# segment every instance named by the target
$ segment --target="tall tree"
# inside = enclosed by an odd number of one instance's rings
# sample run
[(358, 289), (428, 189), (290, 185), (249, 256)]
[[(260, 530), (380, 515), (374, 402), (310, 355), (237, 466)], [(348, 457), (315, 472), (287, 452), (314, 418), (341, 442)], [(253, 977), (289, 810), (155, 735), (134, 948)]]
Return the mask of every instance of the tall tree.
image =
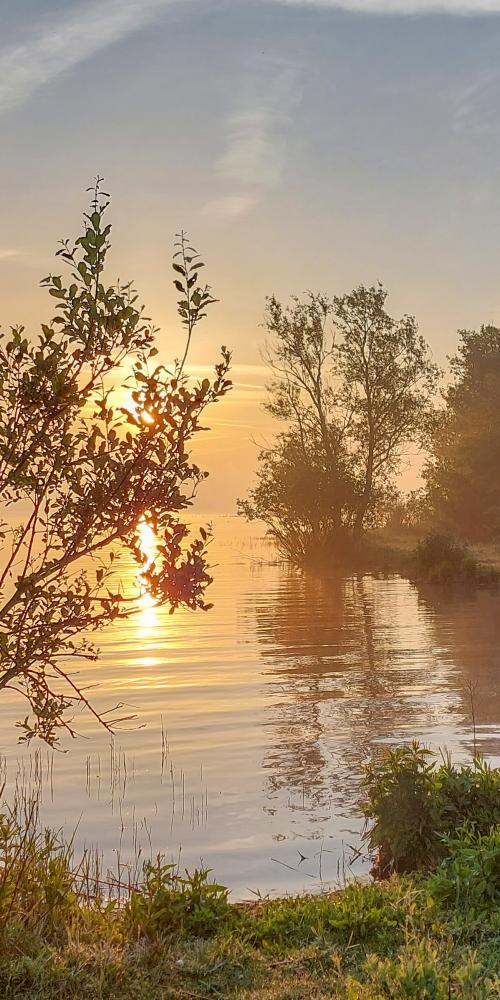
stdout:
[(459, 331), (459, 349), (451, 361), (452, 382), (445, 393), (445, 408), (436, 415), (433, 431), (430, 458), (424, 471), (428, 501), (432, 518), (445, 528), (476, 542), (500, 536), (500, 421), (498, 412), (500, 396), (500, 329), (493, 326), (482, 326), (479, 331)]
[(371, 514), (377, 517), (380, 506), (393, 491), (394, 475), (399, 466), (403, 448), (411, 441), (419, 439), (436, 385), (438, 370), (430, 359), (427, 345), (413, 317), (405, 316), (400, 320), (394, 320), (385, 310), (387, 291), (380, 286), (368, 288), (360, 286), (351, 293), (334, 300), (338, 345), (337, 349), (338, 373), (342, 383), (339, 399), (343, 409), (349, 416), (347, 424), (348, 446), (355, 463), (358, 487), (353, 532), (358, 538)]
[(358, 287), (349, 294), (331, 299), (313, 293), (284, 307), (273, 297), (268, 300), (265, 323), (270, 336), (264, 357), (272, 373), (267, 410), (286, 425), (273, 444), (260, 453), (257, 485), (240, 505), (240, 511), (249, 518), (262, 518), (282, 549), (297, 562), (319, 554), (326, 547), (331, 552), (358, 541), (366, 527), (377, 522), (395, 493), (394, 480), (405, 444), (418, 436), (438, 375), (412, 316), (396, 321), (385, 310), (387, 292), (381, 287)]
[[(187, 350), (195, 329), (214, 300), (208, 286), (198, 284), (203, 262), (181, 233), (174, 254), (175, 284), (180, 294), (178, 309), (186, 334), (186, 352), (170, 370), (154, 363), (156, 330), (144, 316), (132, 284), (105, 286), (103, 269), (110, 246), (110, 225), (104, 220), (108, 202), (97, 181), (81, 235), (74, 244), (64, 241), (58, 255), (71, 274), (67, 283), (57, 274), (42, 282), (56, 303), (56, 316), (31, 339), (20, 326), (0, 336), (0, 500), (4, 515), (1, 528), (3, 564), (0, 568), (0, 689), (13, 688), (26, 697), (30, 711), (22, 723), (23, 739), (38, 736), (53, 745), (62, 727), (73, 733), (69, 712), (79, 702), (97, 714), (70, 672), (73, 658), (98, 656), (89, 634), (111, 621), (135, 613), (138, 594), (125, 595), (113, 571), (122, 548), (130, 550), (147, 579), (147, 586), (158, 604), (206, 609), (205, 590), (211, 580), (206, 559), (206, 530), (191, 538), (182, 514), (190, 505), (204, 474), (189, 458), (189, 447), (207, 405), (220, 399), (228, 389), (229, 354), (224, 347), (213, 380), (191, 381), (185, 370)], [(145, 520), (153, 526), (159, 537), (158, 558), (148, 566), (140, 546), (140, 523)], [(107, 728), (114, 726), (108, 715), (98, 717)]]

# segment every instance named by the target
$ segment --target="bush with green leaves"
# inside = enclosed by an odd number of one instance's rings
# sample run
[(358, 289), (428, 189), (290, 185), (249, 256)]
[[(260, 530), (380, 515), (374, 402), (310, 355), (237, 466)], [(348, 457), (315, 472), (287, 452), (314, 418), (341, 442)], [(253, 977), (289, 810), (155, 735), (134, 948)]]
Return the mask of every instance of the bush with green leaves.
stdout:
[[(208, 404), (217, 402), (229, 390), (229, 353), (224, 347), (212, 379), (190, 380), (185, 365), (193, 333), (214, 301), (209, 287), (198, 279), (204, 264), (183, 233), (177, 239), (173, 262), (179, 317), (186, 336), (183, 357), (169, 368), (154, 362), (156, 330), (145, 316), (131, 282), (105, 285), (104, 270), (110, 246), (111, 225), (105, 220), (108, 201), (97, 180), (82, 232), (73, 244), (65, 240), (57, 254), (69, 277), (53, 274), (42, 283), (56, 305), (56, 313), (36, 337), (19, 326), (0, 335), (0, 691), (11, 688), (28, 701), (28, 714), (20, 724), (24, 740), (37, 736), (54, 745), (62, 728), (73, 734), (69, 712), (80, 704), (95, 711), (72, 674), (71, 663), (82, 658), (96, 659), (97, 651), (89, 637), (100, 628), (137, 610), (141, 583), (132, 594), (124, 594), (115, 562), (124, 550), (132, 554), (156, 604), (206, 610), (205, 591), (211, 580), (206, 557), (207, 530), (192, 536), (183, 516), (205, 475), (189, 456)], [(153, 527), (159, 539), (157, 559), (149, 565), (141, 548), (139, 528), (144, 520)], [(114, 728), (109, 713), (97, 716), (108, 729)]]
[(430, 868), (448, 854), (447, 838), (466, 823), (476, 835), (485, 835), (500, 822), (500, 770), (491, 767), (478, 756), (470, 766), (455, 767), (447, 757), (438, 765), (434, 754), (416, 741), (407, 746), (388, 751), (382, 759), (371, 763), (365, 770), (364, 787), (366, 798), (363, 808), (367, 824), (365, 836), (370, 849), (377, 854), (375, 870), (382, 877), (393, 871), (404, 872)]
[(470, 827), (464, 827), (446, 838), (444, 842), (448, 855), (427, 882), (427, 887), (432, 898), (441, 909), (455, 907), (465, 911), (470, 922), (478, 921), (481, 925), (487, 915), (494, 914), (497, 919), (497, 927), (500, 935), (500, 825), (483, 834), (474, 832)]
[(179, 931), (202, 937), (216, 932), (217, 928), (227, 919), (231, 911), (228, 901), (228, 889), (209, 880), (209, 869), (198, 869), (182, 876), (173, 864), (167, 864), (159, 856), (154, 863), (147, 862), (144, 867), (144, 878), (140, 888), (132, 892), (124, 911), (124, 925), (135, 934), (150, 935)]

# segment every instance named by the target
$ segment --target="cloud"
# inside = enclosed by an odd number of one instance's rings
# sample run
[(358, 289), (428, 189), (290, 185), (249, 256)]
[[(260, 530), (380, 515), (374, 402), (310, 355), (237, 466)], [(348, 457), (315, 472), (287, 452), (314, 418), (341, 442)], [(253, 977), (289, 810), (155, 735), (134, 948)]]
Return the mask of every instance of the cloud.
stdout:
[[(166, 9), (182, 0), (79, 0), (78, 6), (70, 5), (71, 9), (34, 30), (31, 38), (19, 45), (0, 49), (0, 113), (26, 101), (40, 88), (78, 64), (159, 18)], [(415, 14), (439, 11), (452, 14), (477, 14), (500, 11), (500, 0), (270, 0), (282, 6), (301, 6), (319, 9), (341, 9), (372, 14)], [(244, 111), (239, 119), (236, 115), (232, 125), (235, 135), (233, 149), (226, 152), (225, 167), (229, 174), (241, 168), (256, 172), (260, 164), (270, 171), (279, 172), (278, 164), (273, 167), (269, 147), (269, 131), (273, 116), (272, 103)], [(256, 5), (264, 0), (254, 0)], [(224, 158), (221, 165), (224, 171)]]
[(203, 214), (211, 216), (215, 216), (223, 218), (235, 218), (247, 213), (255, 205), (256, 201), (255, 195), (249, 194), (228, 194), (219, 198), (215, 198), (207, 202), (202, 210)]
[(444, 13), (458, 15), (477, 15), (491, 13), (500, 13), (500, 0), (274, 0), (284, 6), (297, 6), (344, 10), (360, 13), (384, 15), (410, 15), (436, 13)]
[(298, 79), (298, 70), (295, 65), (270, 63), (258, 75), (253, 73), (242, 78), (238, 109), (229, 115), (226, 122), (227, 145), (215, 165), (216, 173), (225, 180), (241, 184), (271, 187), (280, 181), (285, 155), (284, 133), (291, 120), (292, 112), (300, 100), (301, 90)]
[(302, 94), (299, 67), (284, 61), (269, 60), (263, 63), (259, 60), (259, 73), (253, 70), (242, 75), (235, 99), (236, 106), (228, 113), (224, 127), (225, 139), (222, 150), (214, 164), (213, 171), (217, 179), (230, 189), (207, 203), (203, 212), (228, 217), (241, 215), (253, 208), (264, 190), (276, 187), (280, 182), (286, 162), (286, 136)]
[(452, 127), (455, 132), (472, 132), (479, 135), (497, 134), (500, 128), (499, 98), (500, 84), (500, 73), (497, 69), (481, 71), (473, 82), (458, 93), (455, 98), (452, 116)]
[(5, 248), (0, 248), (0, 262), (23, 256), (24, 252), (17, 249)]
[(5, 111), (29, 99), (38, 89), (69, 69), (157, 19), (167, 7), (172, 5), (176, 0), (81, 0), (76, 9), (71, 4), (71, 11), (60, 16), (44, 29), (39, 28), (30, 39), (19, 45), (0, 50), (0, 112)]

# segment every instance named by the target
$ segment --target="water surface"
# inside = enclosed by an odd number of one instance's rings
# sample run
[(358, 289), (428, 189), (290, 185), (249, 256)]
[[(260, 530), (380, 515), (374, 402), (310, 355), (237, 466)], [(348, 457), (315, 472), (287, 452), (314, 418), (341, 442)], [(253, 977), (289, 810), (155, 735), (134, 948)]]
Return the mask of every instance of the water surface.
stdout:
[[(286, 568), (259, 532), (234, 518), (216, 518), (212, 558), (215, 580), (209, 597), (216, 605), (209, 613), (168, 613), (147, 604), (135, 622), (118, 623), (100, 636), (100, 662), (82, 665), (78, 681), (96, 685), (92, 700), (103, 710), (122, 700), (138, 719), (112, 741), (88, 716), (76, 719), (80, 738), (66, 745), (67, 754), (19, 748), (13, 725), (24, 709), (11, 695), (0, 698), (1, 747), (11, 785), (19, 776), (43, 781), (44, 819), (75, 833), (76, 846), (97, 845), (105, 864), (125, 864), (141, 850), (143, 857), (160, 850), (190, 868), (203, 861), (236, 896), (316, 887), (367, 867), (354, 851), (360, 846), (359, 785), (362, 765), (384, 746), (417, 738), (434, 748), (447, 748), (457, 760), (471, 756), (475, 739), (485, 756), (500, 761), (500, 601), (498, 595), (419, 589), (400, 577), (348, 576), (321, 582)], [(129, 564), (121, 569), (125, 575), (136, 572)]]

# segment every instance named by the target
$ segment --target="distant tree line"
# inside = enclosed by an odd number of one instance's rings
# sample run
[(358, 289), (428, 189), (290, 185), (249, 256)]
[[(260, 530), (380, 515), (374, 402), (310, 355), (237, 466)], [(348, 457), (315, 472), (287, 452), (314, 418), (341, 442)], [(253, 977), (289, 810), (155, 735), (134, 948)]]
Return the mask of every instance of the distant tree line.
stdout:
[(484, 541), (500, 538), (500, 329), (489, 325), (477, 331), (460, 331), (458, 351), (451, 360), (452, 381), (444, 393), (444, 406), (435, 411), (429, 442), (429, 455), (424, 471), (425, 489), (421, 498), (422, 516), (438, 526), (471, 541)]
[[(283, 553), (298, 564), (325, 559), (341, 562), (359, 554), (365, 531), (387, 523), (390, 517), (456, 533), (470, 540), (493, 538), (500, 533), (500, 423), (497, 415), (500, 398), (500, 330), (488, 325), (477, 332), (461, 331), (458, 353), (451, 360), (452, 381), (439, 400), (438, 392), (440, 373), (412, 316), (393, 319), (386, 310), (387, 291), (381, 286), (359, 287), (347, 295), (331, 298), (313, 293), (284, 306), (274, 297), (268, 298), (265, 319), (268, 336), (264, 354), (270, 373), (266, 408), (283, 426), (272, 443), (260, 451), (256, 484), (238, 507), (247, 519), (262, 519)], [(398, 492), (397, 479), (404, 453), (410, 448), (425, 449), (424, 487), (406, 500)]]

